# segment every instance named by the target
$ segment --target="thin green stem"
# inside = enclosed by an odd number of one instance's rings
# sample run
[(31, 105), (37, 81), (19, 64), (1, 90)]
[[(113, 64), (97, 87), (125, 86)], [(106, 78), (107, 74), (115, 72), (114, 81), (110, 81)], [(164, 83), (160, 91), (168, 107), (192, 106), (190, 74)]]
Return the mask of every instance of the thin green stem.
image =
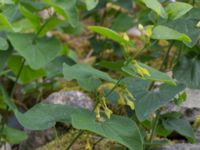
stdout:
[(73, 145), (84, 132), (83, 130), (80, 130), (71, 142), (66, 149), (66, 150), (70, 150), (70, 149)]
[(159, 69), (160, 71), (161, 69), (162, 71), (163, 67), (165, 67), (164, 70), (165, 68), (166, 69), (168, 64), (169, 54), (172, 49), (172, 47), (173, 47), (175, 42), (173, 41), (169, 46), (164, 58), (162, 63)]
[[(163, 67), (165, 66), (164, 70), (165, 68), (166, 70), (168, 60), (169, 58), (169, 54), (171, 50), (174, 45), (174, 40), (169, 46), (168, 50), (167, 51), (161, 64), (159, 68), (159, 71), (162, 71)], [(155, 81), (151, 82), (151, 83), (148, 89), (150, 90), (154, 88), (153, 87), (155, 83)]]
[(92, 150), (95, 150), (97, 144), (98, 144), (105, 138), (102, 137), (96, 141), (93, 145)]
[(24, 57), (22, 61), (17, 75), (13, 86), (11, 91), (10, 98), (14, 98), (13, 97), (17, 83), (21, 74), (22, 71), (25, 63), (25, 60)]
[(39, 29), (33, 38), (32, 43), (36, 43), (36, 41), (39, 35), (42, 31), (46, 25), (47, 25), (52, 18), (52, 15)]
[(156, 116), (154, 120), (153, 121), (152, 129), (149, 141), (151, 145), (152, 143), (152, 142), (156, 134), (157, 127), (160, 115), (160, 111), (159, 109), (156, 113)]
[(192, 2), (193, 7), (194, 6), (195, 6), (196, 1), (194, 0)]

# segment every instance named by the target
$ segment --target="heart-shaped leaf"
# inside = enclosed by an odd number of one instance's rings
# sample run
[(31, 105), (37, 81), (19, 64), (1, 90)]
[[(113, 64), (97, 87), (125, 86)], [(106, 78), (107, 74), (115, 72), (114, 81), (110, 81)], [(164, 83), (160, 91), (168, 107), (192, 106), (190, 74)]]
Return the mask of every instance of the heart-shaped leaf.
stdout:
[(176, 79), (180, 82), (185, 84), (190, 88), (199, 89), (200, 87), (200, 58), (195, 56), (194, 58), (190, 58), (186, 56), (183, 56), (178, 62), (174, 68), (173, 70), (173, 74)]
[(182, 33), (179, 32), (173, 29), (166, 26), (159, 25), (155, 27), (154, 26), (151, 37), (153, 39), (158, 39), (173, 40), (177, 40), (185, 42), (189, 42), (187, 43), (191, 42), (190, 36), (189, 38), (186, 34)]
[(18, 51), (19, 54), (24, 57), (31, 68), (35, 69), (39, 69), (44, 67), (57, 56), (58, 56), (58, 54), (61, 49), (61, 45), (59, 41), (54, 38), (49, 38), (45, 37), (41, 38), (35, 38), (35, 35), (31, 34), (10, 33), (9, 33), (8, 36), (9, 39), (14, 48)]
[[(24, 84), (29, 83), (29, 82), (42, 77), (46, 75), (46, 73), (44, 69), (40, 69), (34, 70), (30, 68), (31, 67), (26, 64), (25, 64), (22, 69), (21, 73), (19, 77), (19, 81)], [(20, 69), (23, 59), (22, 57), (18, 56), (13, 56), (9, 58), (8, 63), (9, 68), (12, 70), (15, 75), (17, 75)]]
[(182, 84), (177, 84), (177, 86), (173, 86), (168, 84), (163, 84), (158, 91), (150, 91), (148, 90), (149, 84), (148, 82), (140, 79), (134, 79), (128, 78), (123, 81), (128, 87), (128, 88), (136, 98), (135, 105), (136, 114), (139, 120), (144, 121), (150, 114), (154, 112), (161, 107), (169, 103), (178, 93), (182, 92), (185, 88), (186, 87)]
[(161, 17), (166, 19), (167, 17), (167, 12), (166, 14), (165, 10), (161, 4), (158, 0), (142, 0), (145, 4), (147, 7), (151, 9), (155, 12), (160, 16), (161, 16)]
[(72, 115), (72, 124), (75, 128), (79, 129), (86, 130), (93, 132), (110, 139), (118, 142), (124, 145), (131, 150), (143, 150), (143, 142), (139, 129), (134, 121), (125, 117), (118, 116), (114, 115), (112, 115), (110, 119), (104, 117), (104, 120), (101, 122), (97, 122), (95, 116), (95, 114), (92, 114), (88, 112), (85, 112), (81, 114), (76, 114)]
[(192, 9), (192, 5), (188, 4), (189, 3), (179, 2), (172, 2), (174, 3), (170, 3), (166, 8), (166, 12), (167, 12), (169, 18), (174, 20), (179, 18), (186, 14), (186, 13)]
[(64, 78), (69, 81), (74, 79), (77, 80), (81, 87), (89, 91), (93, 91), (94, 90), (101, 84), (101, 80), (99, 79), (102, 79), (109, 82), (117, 82), (113, 79), (106, 73), (98, 70), (89, 65), (85, 64), (78, 64), (71, 66), (64, 64), (63, 68)]

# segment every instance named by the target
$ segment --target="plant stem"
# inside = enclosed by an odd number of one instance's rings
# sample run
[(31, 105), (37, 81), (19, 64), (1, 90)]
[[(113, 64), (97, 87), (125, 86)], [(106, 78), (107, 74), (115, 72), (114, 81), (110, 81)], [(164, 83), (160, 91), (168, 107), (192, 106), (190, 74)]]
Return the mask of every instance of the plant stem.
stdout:
[(104, 138), (102, 136), (100, 139), (96, 141), (93, 145), (92, 150), (95, 150), (96, 145), (101, 142)]
[[(80, 130), (74, 138), (70, 143), (68, 147), (67, 146), (66, 150), (69, 150), (77, 140), (84, 132), (83, 130)], [(122, 77), (120, 77), (120, 78), (113, 87), (105, 96), (105, 97), (109, 97), (115, 89), (119, 84), (122, 79)], [(95, 105), (92, 111), (94, 112), (100, 102), (100, 100), (98, 100)]]
[(23, 59), (20, 66), (18, 73), (16, 77), (16, 79), (13, 86), (11, 91), (10, 98), (14, 98), (13, 97), (17, 83), (21, 74), (22, 71), (25, 63), (25, 59), (23, 57)]
[[(164, 69), (168, 68), (167, 67), (167, 63), (169, 58), (169, 54), (171, 50), (174, 45), (175, 42), (173, 41), (169, 46), (169, 47), (167, 51), (161, 64), (159, 68), (159, 71), (163, 71), (162, 70), (165, 65), (165, 68)], [(154, 88), (153, 87), (155, 83), (155, 81), (151, 82), (151, 83), (148, 89), (150, 90)]]
[(66, 150), (70, 150), (70, 149), (77, 140), (84, 132), (82, 129), (82, 131), (80, 130), (74, 138), (66, 149)]
[(155, 135), (156, 135), (156, 131), (159, 119), (160, 114), (160, 110), (159, 110), (156, 112), (156, 116), (154, 122), (153, 120), (152, 130), (149, 141), (150, 143), (151, 144), (153, 140)]
[(194, 6), (195, 6), (196, 1), (194, 0), (192, 2), (193, 7)]
[(173, 42), (175, 41), (171, 42), (165, 55), (162, 63), (159, 69), (160, 71), (164, 68), (162, 67), (166, 67), (163, 69), (167, 69), (168, 62), (169, 56), (169, 54), (172, 49), (172, 47), (173, 47), (175, 42)]

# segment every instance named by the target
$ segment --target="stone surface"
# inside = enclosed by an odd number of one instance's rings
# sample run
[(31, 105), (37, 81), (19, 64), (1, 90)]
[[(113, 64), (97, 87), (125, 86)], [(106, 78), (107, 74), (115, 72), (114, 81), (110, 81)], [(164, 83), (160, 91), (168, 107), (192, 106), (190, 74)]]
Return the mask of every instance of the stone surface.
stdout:
[(81, 108), (85, 108), (91, 110), (93, 107), (93, 102), (90, 97), (89, 97), (85, 94), (79, 91), (75, 91), (71, 90), (73, 91), (65, 91), (55, 92), (50, 95), (43, 101), (41, 102), (45, 103), (58, 104), (64, 104), (62, 105), (66, 104), (79, 107)]

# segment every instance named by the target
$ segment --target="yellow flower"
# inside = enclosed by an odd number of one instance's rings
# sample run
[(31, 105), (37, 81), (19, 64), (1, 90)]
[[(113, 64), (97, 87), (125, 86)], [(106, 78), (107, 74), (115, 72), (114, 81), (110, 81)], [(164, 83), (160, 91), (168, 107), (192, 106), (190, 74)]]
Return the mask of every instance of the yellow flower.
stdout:
[(151, 76), (148, 70), (147, 69), (140, 66), (136, 63), (133, 65), (135, 65), (137, 73), (142, 77), (146, 76), (144, 75)]
[(87, 139), (85, 147), (85, 150), (92, 150), (92, 148), (88, 137)]
[(152, 33), (152, 30), (153, 26), (151, 25), (147, 26), (146, 25), (146, 29), (145, 32), (147, 37), (151, 37)]
[(123, 33), (122, 35), (125, 40), (127, 41), (131, 40), (130, 39), (127, 33)]
[(196, 26), (198, 28), (200, 28), (200, 21), (199, 21)]
[(127, 100), (127, 104), (133, 111), (135, 109), (135, 105), (134, 105), (133, 101), (129, 100)]
[(107, 107), (105, 108), (104, 109), (105, 113), (108, 118), (109, 120), (113, 112)]
[(140, 32), (144, 31), (144, 26), (141, 24), (139, 24), (138, 27), (139, 31), (142, 31)]
[(98, 105), (95, 110), (96, 116), (96, 121), (98, 121), (98, 123), (101, 119), (100, 113), (100, 109), (101, 105)]

